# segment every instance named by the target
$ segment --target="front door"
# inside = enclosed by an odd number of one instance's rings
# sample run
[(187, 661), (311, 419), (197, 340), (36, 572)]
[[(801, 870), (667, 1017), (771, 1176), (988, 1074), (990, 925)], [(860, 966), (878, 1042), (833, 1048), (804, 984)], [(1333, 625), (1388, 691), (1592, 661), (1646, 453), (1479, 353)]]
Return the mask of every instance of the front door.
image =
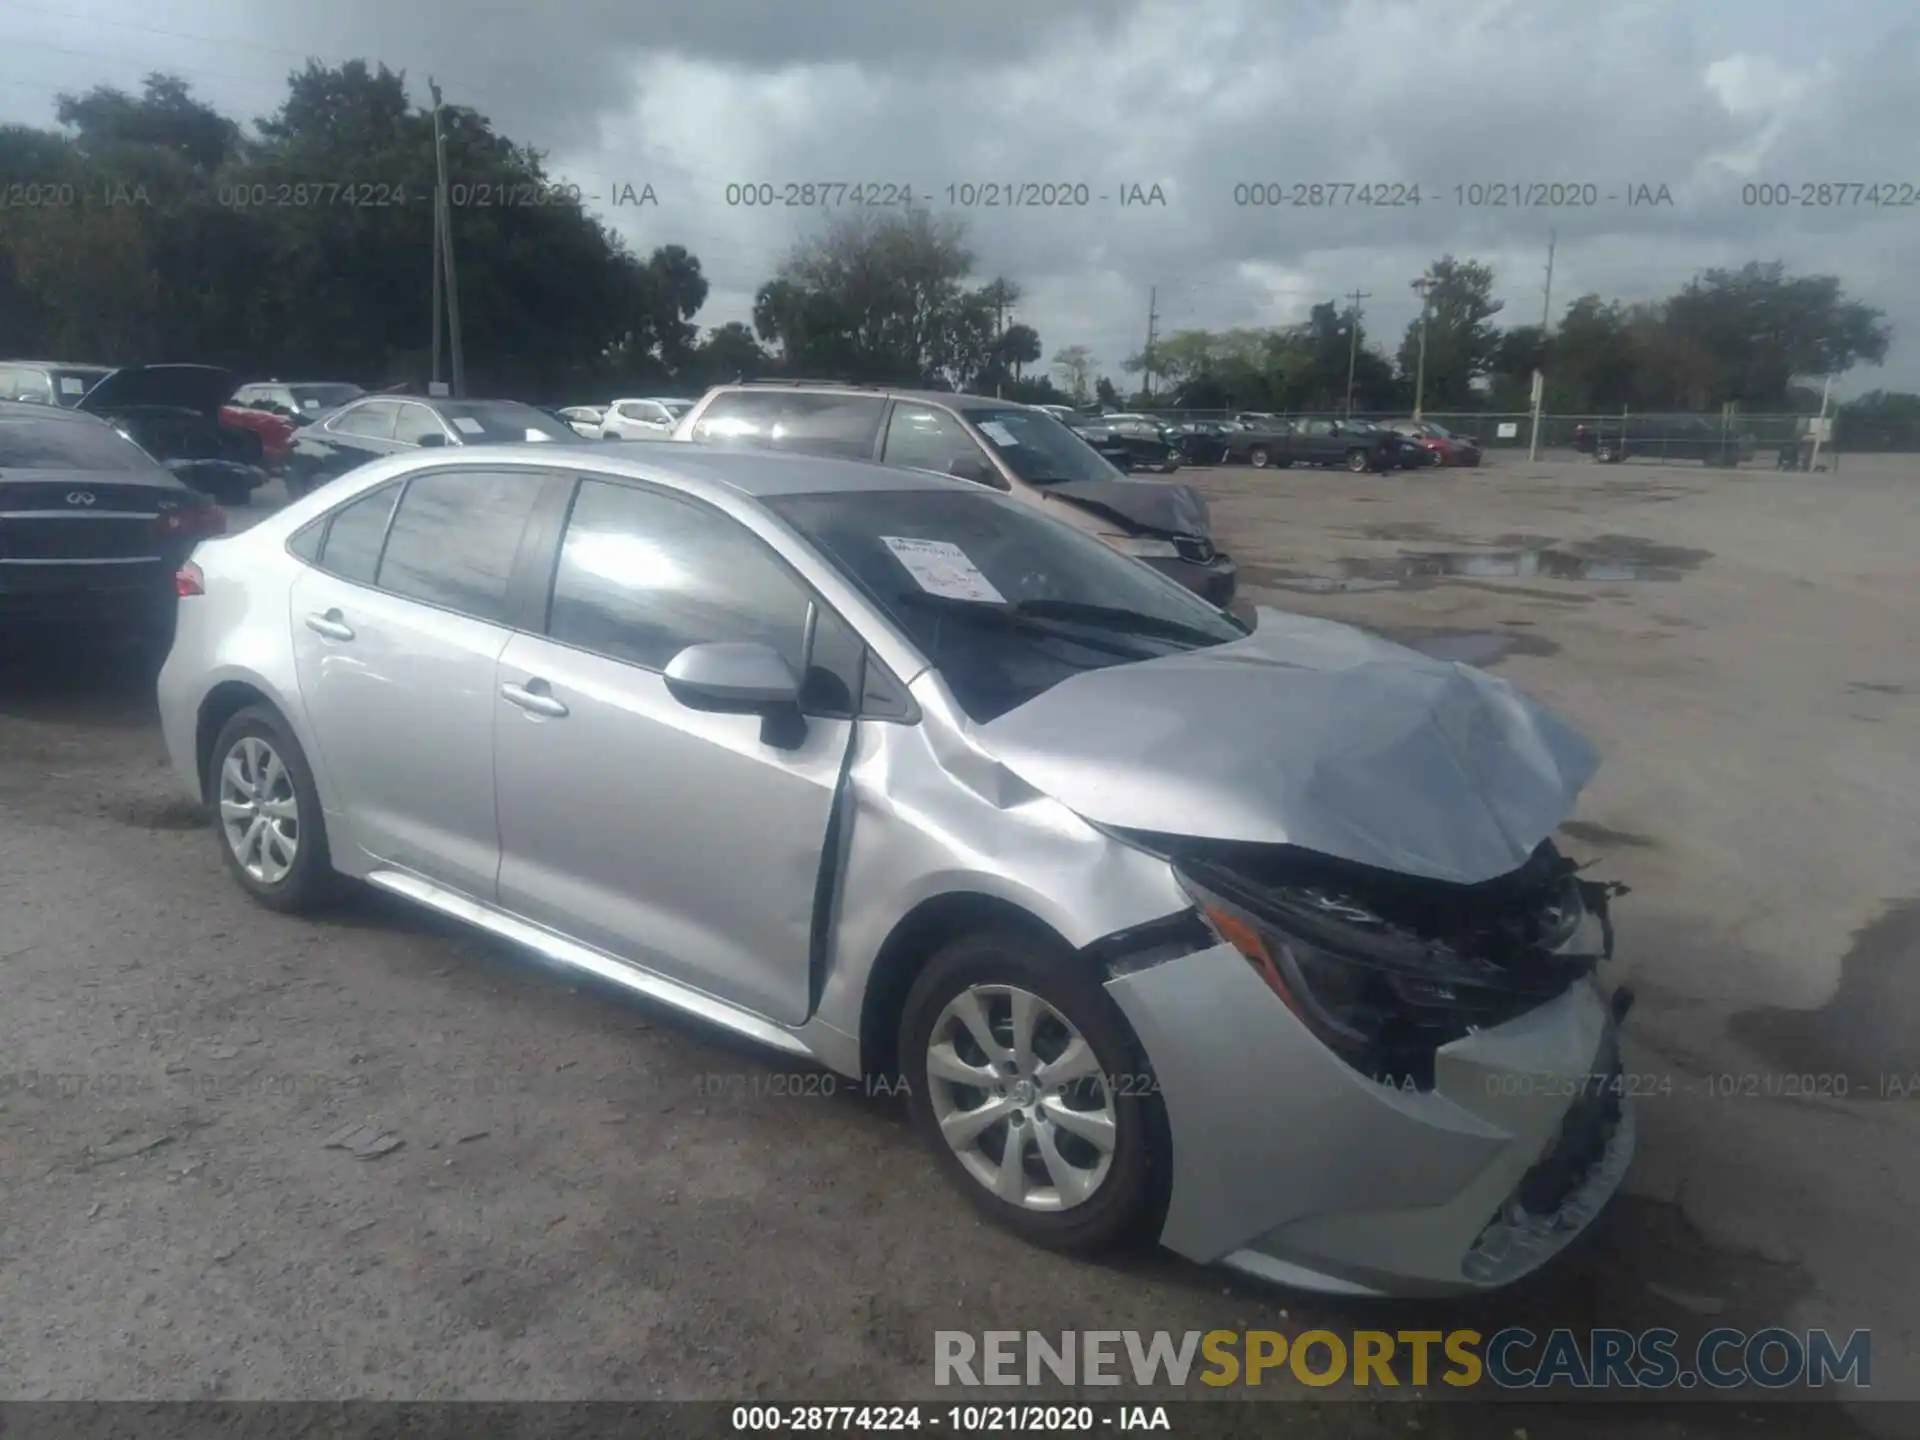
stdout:
[(771, 745), (759, 716), (695, 712), (668, 693), (661, 671), (687, 645), (724, 641), (765, 642), (805, 674), (812, 596), (764, 542), (728, 515), (689, 499), (610, 478), (582, 481), (560, 547), (545, 635), (515, 635), (500, 657), (495, 688), (496, 790), (501, 842), (498, 903), (521, 916), (778, 1022), (799, 1023), (809, 1012), (812, 921), (827, 831), (851, 737), (850, 702), (837, 717), (814, 705), (799, 738)]
[(487, 901), (492, 899), (499, 849), (492, 785), (496, 663), (511, 634), (504, 621), (514, 560), (544, 477), (537, 471), (427, 471), (362, 496), (333, 514), (314, 567), (294, 583), (290, 618), (300, 685), (317, 748), (351, 840), (369, 855)]

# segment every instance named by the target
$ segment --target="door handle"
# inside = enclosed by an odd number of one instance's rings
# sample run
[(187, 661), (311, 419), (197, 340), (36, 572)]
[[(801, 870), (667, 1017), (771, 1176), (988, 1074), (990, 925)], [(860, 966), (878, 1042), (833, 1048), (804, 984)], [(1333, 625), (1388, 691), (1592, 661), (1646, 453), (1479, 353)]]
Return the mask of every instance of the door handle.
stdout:
[(322, 614), (309, 614), (305, 620), (307, 627), (316, 633), (331, 639), (345, 641), (354, 639), (355, 631), (342, 619), (340, 611), (334, 609)]
[(569, 712), (568, 707), (550, 693), (544, 681), (533, 679), (526, 686), (510, 683), (504, 684), (501, 689), (502, 698), (531, 713), (554, 718), (565, 717)]

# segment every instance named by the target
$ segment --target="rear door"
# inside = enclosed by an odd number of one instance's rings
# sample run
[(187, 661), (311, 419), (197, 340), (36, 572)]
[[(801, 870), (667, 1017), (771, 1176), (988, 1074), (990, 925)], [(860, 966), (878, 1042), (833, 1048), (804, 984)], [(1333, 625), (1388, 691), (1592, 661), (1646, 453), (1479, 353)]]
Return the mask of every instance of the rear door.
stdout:
[(363, 495), (332, 512), (313, 565), (293, 585), (290, 620), (300, 687), (312, 730), (353, 840), (369, 855), (483, 900), (492, 900), (500, 848), (492, 792), (496, 661), (509, 640), (515, 567), (525, 531), (548, 476), (542, 470), (451, 466), (424, 470)]
[[(797, 1024), (809, 1013), (812, 922), (828, 828), (849, 746), (859, 682), (859, 643), (761, 538), (727, 514), (688, 497), (607, 476), (583, 479), (564, 522), (544, 634), (515, 634), (500, 657), (494, 688), (501, 906), (580, 941), (777, 1021)], [(694, 711), (668, 693), (661, 671), (687, 645), (726, 641), (767, 643), (807, 679), (804, 734), (769, 735), (760, 716)]]

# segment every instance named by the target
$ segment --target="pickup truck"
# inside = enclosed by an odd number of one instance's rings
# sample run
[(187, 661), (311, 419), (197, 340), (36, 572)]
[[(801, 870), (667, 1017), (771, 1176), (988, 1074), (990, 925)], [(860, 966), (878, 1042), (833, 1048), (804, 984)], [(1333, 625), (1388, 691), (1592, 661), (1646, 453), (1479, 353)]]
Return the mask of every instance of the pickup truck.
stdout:
[(1732, 428), (1717, 420), (1696, 416), (1635, 415), (1575, 426), (1574, 448), (1605, 463), (1620, 463), (1631, 457), (1667, 461), (1698, 460), (1710, 466), (1735, 467), (1756, 457), (1757, 439), (1749, 430)]
[(1264, 430), (1245, 432), (1233, 448), (1250, 466), (1287, 468), (1293, 465), (1338, 466), (1354, 473), (1393, 470), (1401, 465), (1402, 438), (1376, 426), (1322, 419), (1307, 419), (1293, 422), (1263, 418)]

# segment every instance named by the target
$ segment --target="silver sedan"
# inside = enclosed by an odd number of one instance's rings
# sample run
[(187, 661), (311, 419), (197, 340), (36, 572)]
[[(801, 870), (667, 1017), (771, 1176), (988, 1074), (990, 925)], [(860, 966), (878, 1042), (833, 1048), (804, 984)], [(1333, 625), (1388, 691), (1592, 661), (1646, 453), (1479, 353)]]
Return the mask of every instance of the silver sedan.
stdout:
[(1583, 1229), (1618, 1186), (1633, 1146), (1615, 1039), (1630, 996), (1602, 989), (1611, 887), (1579, 878), (1549, 839), (1598, 763), (1586, 741), (1500, 679), (1325, 622), (1264, 610), (1246, 624), (1072, 526), (971, 485), (848, 462), (665, 446), (420, 453), (366, 464), (240, 535), (202, 543), (180, 573), (177, 637), (158, 684), (166, 741), (183, 786), (208, 808), (234, 880), (268, 908), (306, 911), (352, 881), (389, 891), (831, 1071), (900, 1088), (936, 1163), (984, 1213), (1041, 1245), (1087, 1252), (1140, 1238), (1283, 1283), (1352, 1294), (1445, 1292), (1496, 1287), (1536, 1267)]

